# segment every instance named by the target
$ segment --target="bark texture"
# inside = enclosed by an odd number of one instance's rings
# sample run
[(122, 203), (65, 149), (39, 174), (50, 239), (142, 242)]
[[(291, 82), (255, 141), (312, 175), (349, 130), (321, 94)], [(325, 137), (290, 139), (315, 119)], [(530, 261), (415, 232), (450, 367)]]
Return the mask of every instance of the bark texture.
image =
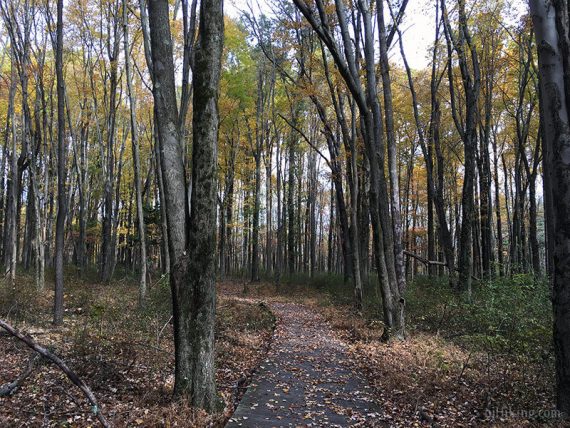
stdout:
[(546, 214), (553, 223), (549, 229), (550, 236), (548, 242), (553, 259), (551, 270), (552, 296), (554, 316), (554, 343), (556, 359), (557, 399), (558, 410), (570, 415), (570, 134), (569, 121), (570, 69), (568, 56), (570, 52), (569, 35), (568, 4), (565, 0), (556, 1), (530, 0), (530, 6), (536, 37), (539, 62), (543, 127), (544, 162), (546, 207), (552, 212)]
[(180, 129), (177, 125), (179, 118), (176, 100), (172, 37), (170, 31), (168, 2), (164, 0), (151, 0), (148, 4), (153, 72), (155, 111), (161, 155), (171, 265), (170, 278), (173, 300), (173, 313), (175, 344), (175, 395), (187, 397), (193, 406), (200, 407), (210, 411), (216, 409), (217, 399), (215, 383), (214, 350), (216, 238), (216, 179), (218, 128), (219, 124), (218, 107), (219, 84), (223, 43), (223, 8), (221, 0), (205, 0), (201, 2), (199, 34), (194, 61), (193, 135), (191, 204), (189, 204), (184, 163), (184, 153)]
[(57, 5), (56, 48), (56, 67), (57, 89), (57, 122), (58, 126), (57, 139), (57, 173), (58, 205), (56, 225), (55, 253), (55, 278), (54, 316), (53, 320), (54, 324), (58, 325), (63, 323), (64, 297), (63, 299), (64, 287), (63, 281), (64, 243), (64, 232), (66, 213), (66, 206), (65, 183), (66, 179), (65, 162), (65, 146), (64, 139), (65, 135), (64, 98), (63, 53), (63, 0), (58, 0)]

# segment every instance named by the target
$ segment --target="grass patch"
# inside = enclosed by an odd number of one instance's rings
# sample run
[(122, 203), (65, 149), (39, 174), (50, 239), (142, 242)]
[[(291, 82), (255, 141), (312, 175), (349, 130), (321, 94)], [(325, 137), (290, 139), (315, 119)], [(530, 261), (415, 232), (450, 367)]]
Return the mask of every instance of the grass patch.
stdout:
[(409, 285), (407, 293), (407, 311), (410, 327), (417, 330), (439, 334), (470, 349), (488, 352), (521, 356), (537, 360), (552, 359), (552, 313), (547, 280), (529, 275), (517, 275), (511, 278), (500, 278), (486, 282), (480, 282), (474, 287), (472, 301), (468, 303), (459, 295), (450, 289), (447, 278), (437, 278), (419, 277)]

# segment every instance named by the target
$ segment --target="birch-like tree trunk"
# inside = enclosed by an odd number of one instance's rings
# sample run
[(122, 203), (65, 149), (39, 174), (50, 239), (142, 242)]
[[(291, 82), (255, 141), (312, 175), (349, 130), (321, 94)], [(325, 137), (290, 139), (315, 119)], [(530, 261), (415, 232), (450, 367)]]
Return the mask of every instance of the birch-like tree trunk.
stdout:
[(123, 23), (125, 64), (125, 68), (127, 84), (127, 94), (129, 99), (130, 113), (131, 140), (133, 161), (134, 181), (134, 189), (136, 197), (136, 202), (137, 222), (140, 250), (140, 268), (139, 303), (142, 307), (147, 291), (147, 286), (146, 282), (147, 270), (146, 237), (141, 187), (140, 166), (140, 156), (137, 127), (136, 110), (136, 99), (134, 94), (131, 80), (132, 76), (131, 72), (128, 33), (128, 14), (127, 1), (123, 0)]

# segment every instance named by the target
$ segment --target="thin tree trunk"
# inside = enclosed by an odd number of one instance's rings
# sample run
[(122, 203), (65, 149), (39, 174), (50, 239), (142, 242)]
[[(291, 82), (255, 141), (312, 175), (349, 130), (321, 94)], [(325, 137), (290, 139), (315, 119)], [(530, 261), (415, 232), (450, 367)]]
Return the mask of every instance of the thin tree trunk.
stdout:
[(11, 286), (15, 286), (16, 265), (15, 260), (16, 220), (17, 201), (16, 202), (18, 167), (16, 152), (17, 148), (16, 143), (16, 130), (15, 123), (14, 104), (16, 89), (16, 73), (15, 54), (13, 48), (11, 50), (11, 71), (7, 118), (8, 118), (6, 130), (6, 146), (11, 137), (10, 171), (8, 175), (6, 195), (6, 211), (4, 221), (5, 226), (3, 240), (3, 255), (6, 273), (10, 280)]
[(114, 269), (115, 253), (115, 244), (113, 227), (115, 212), (113, 205), (113, 195), (115, 187), (115, 149), (116, 127), (117, 105), (116, 101), (118, 86), (118, 58), (120, 50), (119, 17), (118, 4), (110, 3), (108, 13), (114, 18), (106, 17), (112, 20), (108, 37), (114, 40), (108, 40), (107, 47), (107, 54), (109, 62), (109, 108), (108, 110), (106, 134), (107, 140), (105, 157), (106, 167), (104, 179), (103, 206), (102, 245), (100, 274), (102, 282), (107, 282), (111, 280), (112, 274)]
[(56, 48), (56, 66), (57, 88), (57, 122), (58, 126), (57, 141), (57, 192), (58, 204), (56, 225), (55, 274), (54, 318), (53, 319), (54, 324), (59, 325), (63, 323), (64, 299), (64, 280), (63, 276), (64, 250), (64, 231), (67, 207), (67, 199), (65, 186), (66, 178), (66, 174), (65, 167), (66, 163), (65, 134), (65, 113), (64, 109), (65, 95), (63, 68), (63, 0), (57, 0)]
[[(459, 236), (458, 273), (457, 289), (466, 293), (467, 299), (471, 300), (472, 273), (473, 269), (472, 234), (472, 227), (474, 215), (474, 184), (475, 178), (477, 134), (478, 104), (480, 88), (480, 72), (477, 51), (469, 32), (465, 7), (465, 0), (459, 0), (458, 4), (459, 18), (459, 35), (454, 35), (451, 28), (444, 0), (441, 3), (445, 34), (448, 50), (448, 64), (449, 86), (453, 118), (457, 129), (461, 136), (464, 146), (464, 172), (461, 202), (461, 223)], [(454, 48), (457, 52), (465, 96), (465, 110), (464, 115), (458, 115), (454, 85), (452, 52)], [(468, 50), (470, 61), (468, 60)]]
[[(288, 145), (288, 164), (287, 203), (287, 218), (288, 222), (287, 245), (287, 266), (289, 275), (292, 275), (295, 271), (296, 241), (295, 209), (294, 198), (295, 186), (296, 160), (296, 155), (297, 135), (296, 131), (292, 129), (290, 133)], [(300, 113), (298, 105), (293, 108), (292, 123), (296, 126), (298, 117)]]
[(384, 99), (385, 123), (388, 154), (388, 163), (390, 183), (390, 203), (392, 219), (393, 235), (393, 247), (396, 276), (400, 293), (404, 292), (406, 286), (403, 250), (403, 234), (401, 220), (399, 181), (395, 134), (394, 131), (394, 119), (392, 95), (390, 72), (389, 68), (387, 36), (384, 18), (384, 0), (377, 0), (377, 17), (379, 25), (379, 49), (381, 68), (382, 84)]
[(123, 24), (124, 42), (125, 66), (127, 85), (127, 94), (129, 98), (130, 114), (131, 138), (133, 162), (134, 180), (134, 189), (136, 197), (137, 224), (140, 249), (140, 273), (139, 296), (139, 304), (143, 306), (147, 291), (147, 286), (146, 282), (147, 272), (146, 237), (141, 187), (140, 168), (140, 158), (136, 114), (136, 102), (133, 90), (131, 79), (130, 57), (128, 35), (128, 20), (127, 1), (123, 0)]
[(503, 243), (502, 219), (500, 199), (500, 188), (501, 188), (499, 180), (499, 158), (497, 148), (497, 138), (496, 133), (494, 133), (493, 140), (493, 155), (495, 190), (495, 210), (497, 234), (497, 250), (499, 274), (500, 276), (504, 276), (504, 266)]

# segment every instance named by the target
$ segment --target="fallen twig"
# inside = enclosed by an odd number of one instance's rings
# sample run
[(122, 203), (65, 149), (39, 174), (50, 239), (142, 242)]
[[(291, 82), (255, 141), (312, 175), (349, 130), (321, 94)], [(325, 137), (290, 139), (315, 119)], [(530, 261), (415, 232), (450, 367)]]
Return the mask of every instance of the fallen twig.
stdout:
[(158, 348), (160, 343), (160, 339), (162, 335), (162, 334), (166, 328), (170, 323), (173, 319), (173, 316), (170, 316), (170, 317), (166, 323), (164, 325), (160, 331), (157, 335), (157, 346)]
[(405, 256), (411, 257), (419, 261), (427, 266), (432, 265), (440, 266), (444, 266), (447, 267), (447, 263), (438, 261), (432, 261), (425, 258), (409, 251), (405, 250), (403, 252)]
[(104, 428), (110, 428), (111, 426), (102, 414), (99, 409), (96, 398), (91, 390), (84, 381), (77, 376), (67, 365), (66, 363), (57, 356), (45, 348), (36, 343), (33, 339), (23, 334), (4, 321), (0, 319), (0, 326), (10, 334), (23, 342), (29, 347), (44, 357), (51, 361), (61, 369), (74, 384), (80, 388), (92, 406), (92, 411)]
[(0, 386), (0, 397), (5, 397), (11, 395), (16, 392), (16, 391), (30, 375), (33, 371), (36, 363), (39, 358), (39, 355), (36, 355), (30, 359), (26, 368), (20, 375), (17, 379), (12, 382), (4, 384)]
[(458, 382), (461, 381), (462, 378), (465, 371), (468, 366), (470, 360), (473, 353), (474, 352), (470, 352), (465, 362), (463, 363), (461, 372), (460, 373), (458, 377)]

